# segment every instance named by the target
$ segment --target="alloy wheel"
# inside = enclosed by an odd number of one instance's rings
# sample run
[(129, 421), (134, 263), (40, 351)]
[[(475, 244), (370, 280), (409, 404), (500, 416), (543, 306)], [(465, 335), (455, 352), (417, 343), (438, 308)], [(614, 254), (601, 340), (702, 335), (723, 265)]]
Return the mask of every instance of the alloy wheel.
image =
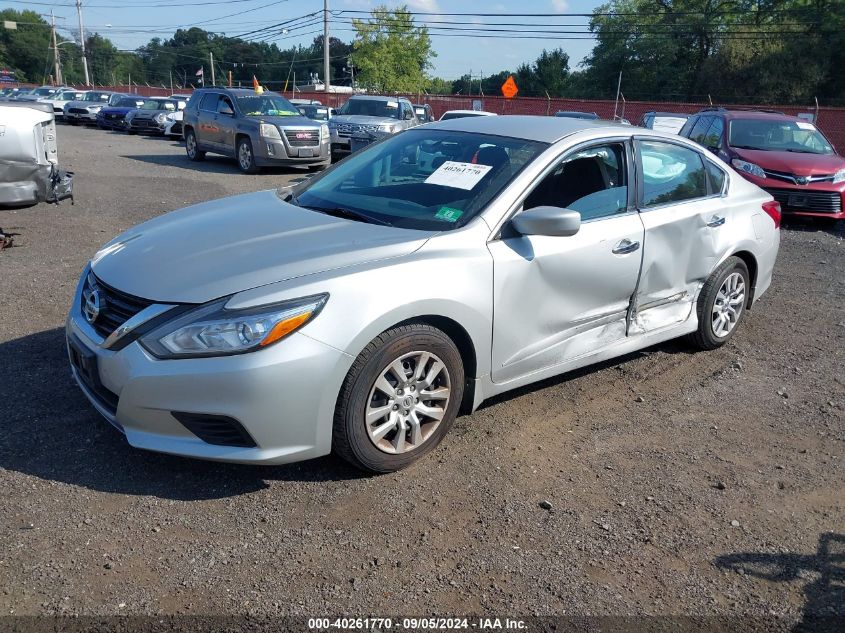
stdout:
[(401, 454), (417, 449), (429, 439), (439, 426), (447, 410), (451, 393), (450, 373), (441, 359), (432, 353), (421, 351), (414, 351), (397, 358), (381, 371), (370, 392), (365, 413), (365, 422), (369, 438), (378, 449), (386, 453)]
[(189, 157), (193, 158), (195, 154), (197, 149), (195, 136), (192, 134), (188, 134), (186, 140), (186, 147)]
[(248, 143), (242, 142), (240, 145), (238, 154), (239, 158), (240, 167), (245, 171), (249, 170), (252, 164), (252, 154), (251, 149)]
[(745, 303), (745, 281), (741, 272), (732, 272), (723, 282), (716, 296), (713, 306), (711, 318), (713, 333), (718, 337), (725, 337), (732, 331), (738, 322)]

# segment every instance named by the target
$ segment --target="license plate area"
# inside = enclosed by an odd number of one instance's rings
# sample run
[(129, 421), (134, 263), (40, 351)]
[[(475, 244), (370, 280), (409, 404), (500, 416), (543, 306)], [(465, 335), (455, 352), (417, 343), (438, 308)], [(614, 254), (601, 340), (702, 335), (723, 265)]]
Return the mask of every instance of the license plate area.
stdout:
[(67, 342), (70, 361), (80, 378), (90, 389), (95, 390), (100, 383), (98, 367), (96, 354), (89, 350), (82, 344), (72, 337), (68, 337)]
[(788, 206), (793, 207), (806, 207), (808, 204), (808, 196), (801, 194), (791, 194), (788, 199)]
[(302, 158), (303, 157), (313, 157), (314, 155), (314, 149), (310, 148), (299, 148), (298, 151), (298, 156)]

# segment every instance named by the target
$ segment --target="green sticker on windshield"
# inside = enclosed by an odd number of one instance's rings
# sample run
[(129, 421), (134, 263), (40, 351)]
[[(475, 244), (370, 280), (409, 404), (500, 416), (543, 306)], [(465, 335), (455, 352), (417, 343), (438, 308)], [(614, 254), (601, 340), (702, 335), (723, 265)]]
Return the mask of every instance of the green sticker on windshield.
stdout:
[(436, 219), (442, 220), (450, 222), (455, 222), (460, 218), (464, 211), (457, 209), (445, 206), (440, 208), (440, 209), (435, 216)]

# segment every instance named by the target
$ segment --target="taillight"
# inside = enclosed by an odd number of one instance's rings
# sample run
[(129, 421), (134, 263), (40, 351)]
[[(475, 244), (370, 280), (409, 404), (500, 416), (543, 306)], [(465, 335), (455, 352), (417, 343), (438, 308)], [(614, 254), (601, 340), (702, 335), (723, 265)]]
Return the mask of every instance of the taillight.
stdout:
[(771, 217), (774, 222), (776, 228), (780, 228), (782, 215), (780, 202), (775, 201), (771, 201), (763, 204), (762, 209)]

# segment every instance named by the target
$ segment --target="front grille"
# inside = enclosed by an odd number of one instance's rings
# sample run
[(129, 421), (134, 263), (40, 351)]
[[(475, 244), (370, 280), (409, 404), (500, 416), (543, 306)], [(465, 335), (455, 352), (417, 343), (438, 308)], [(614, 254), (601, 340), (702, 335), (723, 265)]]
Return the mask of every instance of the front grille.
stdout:
[(68, 109), (68, 112), (72, 114), (88, 114), (88, 110), (83, 108), (73, 107), (72, 107)]
[(67, 342), (70, 361), (76, 371), (76, 375), (99, 405), (113, 416), (116, 414), (119, 398), (116, 394), (104, 386), (100, 380), (96, 357), (93, 353), (86, 351), (84, 345), (71, 335)]
[(100, 308), (99, 313), (91, 325), (100, 336), (107, 338), (114, 330), (136, 314), (151, 305), (154, 302), (126, 294), (108, 286), (96, 278), (93, 273), (89, 273), (83, 288), (83, 295), (81, 303), (82, 317), (87, 319), (85, 309), (85, 297), (91, 292), (96, 289), (99, 299)]
[(138, 117), (132, 119), (130, 125), (132, 128), (149, 129), (158, 129), (158, 125), (156, 121), (152, 119), (144, 118), (136, 118)]
[(350, 137), (356, 132), (363, 130), (373, 132), (378, 131), (379, 125), (339, 124), (336, 127), (337, 134), (341, 137)]
[(182, 131), (182, 124), (181, 122), (177, 122), (172, 126), (171, 131), (171, 133), (176, 134), (180, 134)]
[(825, 213), (839, 213), (842, 209), (842, 197), (840, 193), (836, 192), (810, 191), (786, 189), (766, 189), (785, 210)]
[(802, 185), (819, 182), (832, 182), (833, 180), (834, 174), (823, 174), (808, 176), (803, 176), (790, 173), (766, 169), (764, 172), (768, 178), (779, 180), (793, 184)]
[(110, 113), (105, 115), (105, 118), (111, 120), (119, 120), (124, 118), (124, 115), (114, 113)]
[(226, 416), (212, 415), (173, 411), (171, 414), (192, 433), (208, 444), (223, 446), (246, 447), (255, 447), (256, 443), (243, 426), (236, 420)]
[(288, 142), (291, 147), (311, 147), (319, 145), (320, 139), (319, 130), (286, 130), (284, 132)]

